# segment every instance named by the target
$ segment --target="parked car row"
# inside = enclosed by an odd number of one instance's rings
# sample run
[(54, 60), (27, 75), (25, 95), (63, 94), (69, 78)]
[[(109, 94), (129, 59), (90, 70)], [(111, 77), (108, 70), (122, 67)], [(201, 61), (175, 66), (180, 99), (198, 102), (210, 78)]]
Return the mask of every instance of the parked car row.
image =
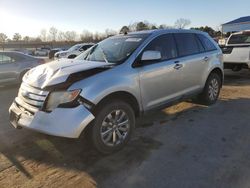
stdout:
[[(95, 148), (105, 154), (114, 152), (124, 147), (129, 140), (135, 127), (135, 119), (141, 115), (153, 110), (165, 107), (188, 98), (196, 96), (202, 104), (209, 105), (216, 103), (222, 86), (224, 76), (223, 69), (223, 60), (221, 50), (214, 40), (207, 34), (199, 31), (185, 30), (152, 30), (132, 33), (110, 37), (91, 47), (73, 60), (63, 59), (42, 65), (30, 70), (25, 74), (17, 96), (9, 109), (11, 124), (16, 128), (27, 128), (51, 135), (77, 139), (83, 132), (87, 133)], [(58, 57), (69, 57), (72, 53), (68, 51), (59, 53)], [(71, 51), (78, 51), (82, 47), (78, 46)]]
[(49, 58), (50, 59), (57, 58), (55, 59), (66, 58), (72, 59), (76, 57), (83, 52), (94, 45), (94, 43), (83, 43), (81, 44), (77, 44), (73, 46), (68, 49), (62, 48), (57, 48), (51, 49), (47, 47), (40, 48), (35, 51), (34, 54), (34, 55), (39, 56), (48, 56)]
[(73, 59), (83, 52), (86, 51), (86, 50), (94, 45), (93, 43), (83, 43), (81, 44), (77, 44), (73, 46), (67, 50), (59, 51), (55, 53), (54, 57), (57, 58), (66, 58)]
[(38, 56), (44, 57), (48, 56), (50, 60), (51, 59), (57, 58), (56, 59), (64, 58), (68, 58), (72, 59), (76, 57), (83, 52), (94, 45), (94, 43), (83, 43), (81, 44), (77, 44), (69, 48), (70, 49), (64, 48), (55, 48), (51, 49), (50, 47), (44, 47), (38, 48), (35, 50), (34, 51), (25, 49), (15, 49), (12, 51), (16, 51), (24, 53), (24, 54)]

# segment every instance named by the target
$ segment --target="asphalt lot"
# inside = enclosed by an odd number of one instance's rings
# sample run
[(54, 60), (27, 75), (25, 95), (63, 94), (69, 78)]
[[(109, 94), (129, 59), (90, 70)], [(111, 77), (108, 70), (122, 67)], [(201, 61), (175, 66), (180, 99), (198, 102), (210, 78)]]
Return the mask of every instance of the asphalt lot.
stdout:
[(250, 188), (250, 71), (244, 71), (237, 73), (227, 72), (223, 89), (218, 103), (211, 107), (185, 102), (161, 111), (155, 112), (139, 119), (132, 139), (126, 148), (115, 154), (108, 156), (101, 156), (93, 150), (84, 137), (78, 140), (70, 140), (48, 136), (27, 130), (16, 130), (10, 126), (8, 119), (8, 109), (17, 93), (17, 86), (0, 88), (0, 188), (19, 187), (119, 187), (141, 187), (202, 188)]

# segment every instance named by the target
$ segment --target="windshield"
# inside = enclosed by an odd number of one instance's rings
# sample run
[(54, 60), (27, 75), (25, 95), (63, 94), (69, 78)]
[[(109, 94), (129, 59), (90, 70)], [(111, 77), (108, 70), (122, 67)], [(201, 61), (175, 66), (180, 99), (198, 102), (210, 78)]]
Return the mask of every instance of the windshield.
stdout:
[(79, 49), (82, 45), (78, 44), (76, 45), (75, 45), (68, 49), (68, 51), (74, 51)]
[(118, 36), (110, 38), (109, 38), (101, 42), (89, 49), (85, 52), (76, 58), (82, 60), (94, 61), (98, 61), (110, 63), (116, 63), (118, 64), (124, 62), (135, 50), (146, 38), (149, 34), (132, 34), (128, 35)]
[(239, 34), (235, 35), (232, 35), (229, 40), (228, 43), (229, 44), (241, 44), (250, 43), (250, 34)]

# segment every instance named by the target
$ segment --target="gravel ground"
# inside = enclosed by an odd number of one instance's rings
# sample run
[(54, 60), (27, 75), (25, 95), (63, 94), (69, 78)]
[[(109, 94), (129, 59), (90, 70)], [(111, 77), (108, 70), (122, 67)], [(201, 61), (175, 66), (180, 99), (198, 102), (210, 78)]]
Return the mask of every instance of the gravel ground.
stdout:
[(90, 145), (84, 137), (77, 140), (72, 140), (48, 136), (23, 129), (18, 131), (11, 127), (8, 118), (8, 109), (17, 93), (17, 86), (0, 87), (0, 188), (19, 187), (81, 187), (85, 188), (92, 187), (142, 187), (201, 188), (250, 188), (250, 182), (250, 84), (250, 73), (246, 71), (235, 73), (227, 72), (224, 86), (217, 104), (211, 107), (203, 106), (189, 102), (184, 102), (169, 108), (149, 114), (139, 119), (132, 139), (126, 148), (119, 152), (109, 156), (102, 156), (92, 150)]

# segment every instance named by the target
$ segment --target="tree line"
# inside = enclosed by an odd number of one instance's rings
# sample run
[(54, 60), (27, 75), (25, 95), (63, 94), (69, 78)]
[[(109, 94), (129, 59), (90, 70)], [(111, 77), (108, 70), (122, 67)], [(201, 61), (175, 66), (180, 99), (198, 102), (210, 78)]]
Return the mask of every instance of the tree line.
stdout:
[[(97, 42), (102, 40), (110, 36), (115, 35), (119, 33), (122, 34), (130, 32), (137, 31), (156, 29), (173, 29), (171, 28), (183, 29), (187, 28), (191, 23), (190, 19), (179, 18), (172, 26), (164, 24), (158, 25), (151, 23), (147, 21), (134, 22), (134, 23), (128, 25), (124, 25), (119, 31), (117, 31), (110, 29), (106, 29), (105, 32), (100, 33), (99, 31), (94, 33), (87, 30), (83, 30), (80, 34), (74, 31), (67, 31), (63, 32), (52, 26), (49, 30), (42, 29), (39, 36), (35, 37), (26, 36), (22, 36), (18, 33), (15, 33), (12, 38), (13, 39), (8, 38), (6, 34), (0, 32), (0, 43), (12, 42), (16, 42), (20, 41), (25, 42), (69, 42), (77, 41), (86, 42)], [(221, 31), (217, 30), (217, 31), (212, 28), (208, 26), (204, 26), (206, 27), (202, 27), (190, 28), (195, 29), (203, 31), (209, 33), (213, 37), (217, 37), (222, 35)]]

